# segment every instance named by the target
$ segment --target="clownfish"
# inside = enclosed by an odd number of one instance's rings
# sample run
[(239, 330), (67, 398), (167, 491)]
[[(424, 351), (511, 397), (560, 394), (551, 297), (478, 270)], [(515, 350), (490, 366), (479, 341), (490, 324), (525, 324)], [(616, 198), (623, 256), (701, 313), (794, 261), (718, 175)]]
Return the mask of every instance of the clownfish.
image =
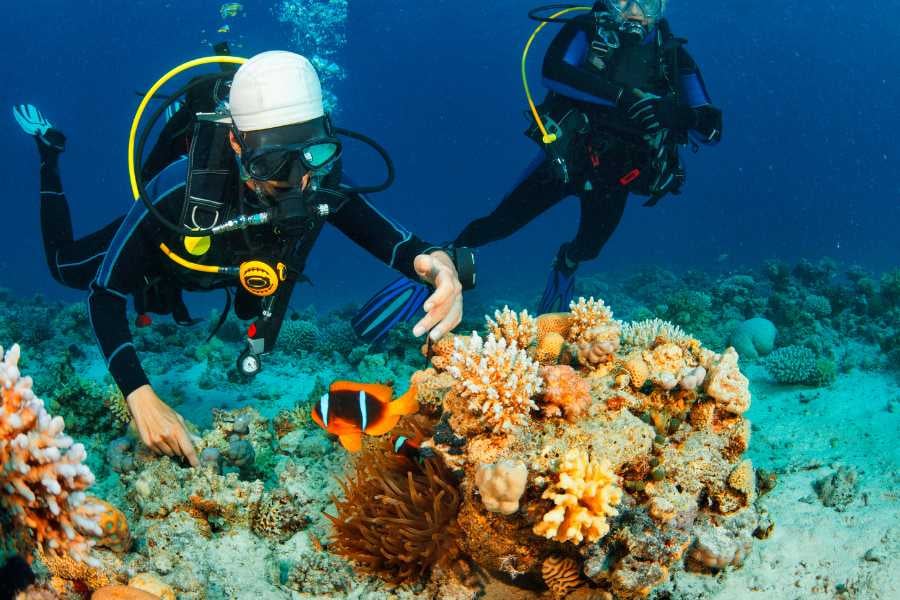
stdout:
[(327, 432), (338, 436), (341, 443), (348, 451), (355, 452), (360, 451), (362, 444), (362, 434), (377, 436), (385, 434), (395, 427), (401, 416), (412, 414), (418, 411), (415, 386), (411, 386), (405, 394), (393, 401), (393, 388), (385, 385), (360, 383), (348, 381), (334, 381), (328, 390), (312, 408), (312, 419)]

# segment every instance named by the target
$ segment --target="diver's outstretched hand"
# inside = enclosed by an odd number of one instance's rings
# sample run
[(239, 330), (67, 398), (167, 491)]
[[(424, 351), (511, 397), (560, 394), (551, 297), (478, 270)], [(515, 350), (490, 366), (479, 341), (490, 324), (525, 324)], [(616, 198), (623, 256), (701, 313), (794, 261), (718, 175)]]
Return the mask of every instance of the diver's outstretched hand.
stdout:
[(27, 104), (13, 106), (13, 116), (25, 133), (35, 137), (43, 158), (45, 152), (50, 151), (58, 154), (65, 150), (66, 137), (61, 131), (55, 128), (34, 105)]
[(142, 385), (127, 396), (127, 403), (142, 442), (155, 452), (165, 454), (171, 457), (181, 456), (195, 468), (200, 465), (190, 436), (180, 415), (160, 399), (149, 385)]
[(456, 327), (461, 322), (463, 306), (462, 288), (454, 262), (447, 253), (439, 251), (428, 254), (422, 254), (415, 258), (414, 267), (420, 278), (434, 286), (435, 290), (425, 302), (423, 307), (427, 314), (413, 327), (413, 333), (417, 338), (428, 331), (432, 341), (436, 341)]

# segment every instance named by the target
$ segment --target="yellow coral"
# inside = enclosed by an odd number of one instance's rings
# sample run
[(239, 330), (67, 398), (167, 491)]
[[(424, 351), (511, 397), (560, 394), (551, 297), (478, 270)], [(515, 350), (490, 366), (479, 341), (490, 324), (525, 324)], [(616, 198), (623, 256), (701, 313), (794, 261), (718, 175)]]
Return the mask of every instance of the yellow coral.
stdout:
[(505, 339), (497, 340), (491, 333), (485, 342), (476, 332), (471, 337), (464, 341), (458, 337), (448, 370), (456, 381), (453, 390), (458, 396), (466, 400), (469, 411), (479, 416), (484, 426), (496, 433), (502, 433), (526, 422), (531, 410), (536, 410), (537, 406), (531, 398), (542, 390), (542, 381), (538, 371), (538, 365), (522, 350), (508, 345)]
[(123, 424), (128, 424), (131, 420), (131, 414), (124, 396), (118, 386), (110, 383), (103, 392), (104, 400), (105, 405), (109, 408), (114, 417)]
[(564, 457), (559, 469), (559, 480), (542, 494), (543, 499), (552, 499), (556, 506), (545, 514), (540, 522), (533, 529), (535, 534), (561, 542), (571, 542), (577, 545), (585, 541), (592, 543), (602, 538), (609, 531), (608, 516), (615, 516), (619, 512), (613, 507), (621, 502), (622, 490), (617, 484), (618, 479), (607, 460), (599, 462), (590, 458), (585, 450), (570, 449)]
[[(583, 339), (588, 332), (602, 325), (610, 323), (613, 317), (613, 313), (600, 298), (595, 300), (592, 296), (589, 300), (582, 297), (570, 304), (570, 309), (572, 317), (571, 324), (568, 333), (567, 340), (572, 343), (587, 341)], [(618, 342), (618, 330), (616, 336)]]
[(562, 313), (546, 313), (538, 316), (536, 320), (537, 334), (539, 339), (551, 333), (557, 333), (567, 338), (572, 322), (572, 315), (566, 311)]
[(571, 422), (585, 414), (591, 403), (590, 388), (586, 380), (570, 367), (565, 365), (543, 367), (540, 372), (544, 379), (543, 403), (542, 410), (545, 414), (552, 416), (559, 416), (564, 415)]
[(550, 332), (538, 340), (537, 347), (534, 349), (533, 356), (536, 361), (543, 365), (550, 365), (558, 363), (560, 355), (561, 355), (565, 345), (565, 339), (561, 334), (554, 332)]
[(176, 595), (173, 587), (151, 573), (141, 573), (130, 579), (128, 586), (152, 594), (162, 600), (176, 600)]
[(570, 593), (582, 584), (579, 565), (575, 559), (569, 557), (551, 556), (543, 561), (541, 569), (542, 577), (550, 591), (554, 600), (562, 600), (568, 597)]
[(642, 357), (640, 352), (635, 352), (626, 357), (622, 365), (623, 370), (629, 375), (631, 384), (636, 389), (640, 389), (650, 376), (650, 372), (649, 367)]
[(112, 581), (108, 575), (96, 567), (75, 559), (69, 555), (46, 552), (38, 548), (38, 557), (56, 581), (57, 591), (64, 591), (64, 581), (82, 584), (91, 590), (95, 590), (104, 586), (109, 585)]
[(520, 349), (527, 349), (533, 344), (537, 337), (537, 327), (534, 319), (525, 309), (517, 314), (505, 305), (502, 311), (498, 310), (494, 312), (494, 318), (486, 317), (486, 323), (489, 333), (493, 334), (496, 339), (505, 339), (508, 345), (516, 344)]

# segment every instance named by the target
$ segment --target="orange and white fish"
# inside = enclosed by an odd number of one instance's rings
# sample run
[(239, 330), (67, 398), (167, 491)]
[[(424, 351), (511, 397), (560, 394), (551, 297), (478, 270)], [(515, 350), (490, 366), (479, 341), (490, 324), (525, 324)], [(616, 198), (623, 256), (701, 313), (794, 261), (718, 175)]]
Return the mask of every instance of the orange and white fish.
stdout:
[(327, 432), (338, 436), (342, 445), (351, 452), (360, 451), (362, 444), (362, 434), (377, 436), (385, 434), (395, 427), (401, 416), (412, 414), (418, 411), (415, 386), (411, 386), (405, 394), (393, 401), (393, 388), (385, 385), (360, 383), (349, 381), (334, 381), (328, 390), (312, 408), (312, 419)]

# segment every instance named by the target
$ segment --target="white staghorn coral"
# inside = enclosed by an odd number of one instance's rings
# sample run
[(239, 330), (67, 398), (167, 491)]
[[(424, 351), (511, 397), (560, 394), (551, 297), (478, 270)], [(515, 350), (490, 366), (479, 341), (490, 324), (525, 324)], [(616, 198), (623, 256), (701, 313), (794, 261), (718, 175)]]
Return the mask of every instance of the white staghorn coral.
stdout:
[(690, 336), (675, 324), (657, 318), (657, 319), (638, 321), (621, 324), (621, 336), (622, 346), (627, 350), (649, 348), (658, 337), (663, 337), (666, 341), (676, 343), (690, 338)]
[(535, 319), (524, 309), (518, 314), (504, 305), (503, 310), (496, 310), (492, 320), (489, 316), (485, 316), (488, 332), (494, 335), (496, 339), (505, 339), (510, 346), (514, 341), (519, 348), (527, 349), (536, 341), (538, 332)]
[(61, 417), (53, 417), (45, 410), (43, 401), (33, 393), (31, 377), (21, 377), (18, 365), (21, 350), (16, 343), (4, 354), (0, 346), (0, 392), (2, 396), (0, 403), (0, 507), (8, 511), (18, 525), (30, 529), (32, 538), (46, 551), (58, 554), (67, 554), (77, 560), (93, 563), (90, 554), (94, 541), (91, 537), (104, 535), (96, 519), (103, 507), (95, 507), (86, 500), (85, 490), (94, 483), (94, 475), (83, 462), (86, 457), (85, 448), (63, 433), (64, 423)]
[(542, 494), (543, 499), (552, 499), (556, 506), (545, 514), (542, 519), (533, 529), (534, 533), (559, 542), (569, 541), (577, 545), (585, 541), (592, 543), (602, 538), (609, 530), (608, 517), (619, 514), (615, 507), (622, 499), (622, 490), (617, 484), (618, 479), (607, 460), (599, 462), (590, 458), (585, 450), (570, 449), (565, 455), (559, 469), (559, 480)]
[(454, 389), (459, 396), (467, 401), (469, 410), (479, 416), (484, 425), (496, 433), (503, 433), (527, 421), (530, 411), (538, 408), (532, 399), (542, 389), (542, 380), (538, 371), (539, 365), (514, 343), (508, 346), (506, 339), (497, 340), (491, 333), (485, 341), (474, 331), (470, 338), (455, 338), (448, 371), (457, 380)]

